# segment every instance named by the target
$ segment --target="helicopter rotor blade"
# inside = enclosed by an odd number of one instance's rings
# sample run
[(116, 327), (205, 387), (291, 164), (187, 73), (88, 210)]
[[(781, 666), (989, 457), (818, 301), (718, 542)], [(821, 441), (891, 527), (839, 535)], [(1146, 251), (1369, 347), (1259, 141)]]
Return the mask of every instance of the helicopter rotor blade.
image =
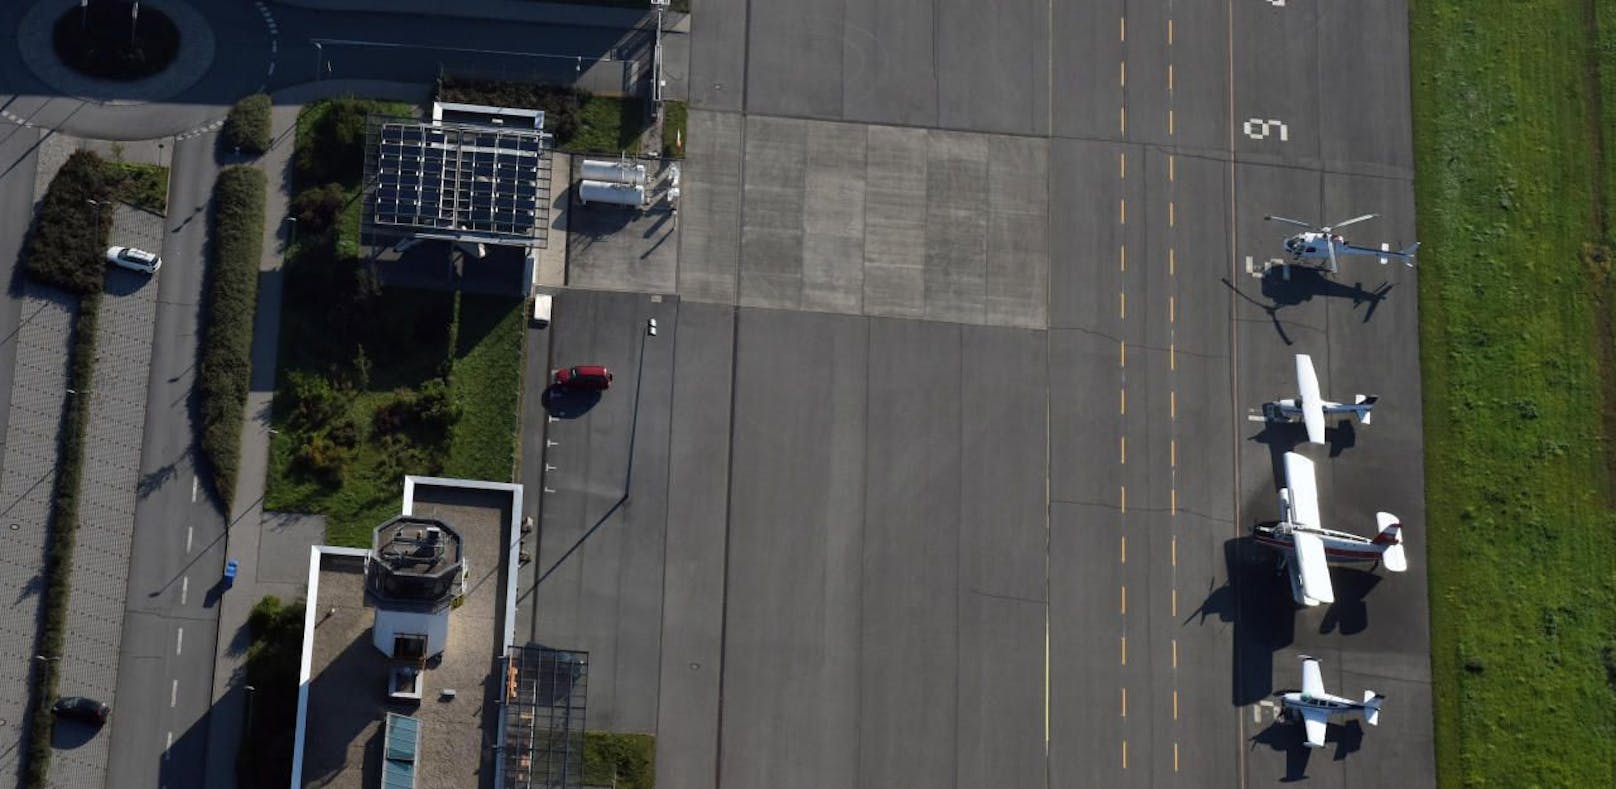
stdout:
[(1324, 229), (1324, 232), (1328, 233), (1350, 225), (1377, 217), (1378, 215), (1373, 213), (1353, 218), (1333, 225)]
[(1329, 236), (1327, 232), (1324, 240), (1328, 251), (1329, 261), (1329, 269), (1332, 274), (1338, 272), (1338, 266), (1336, 248), (1337, 245), (1333, 237)]
[(1315, 229), (1315, 226), (1310, 223), (1283, 217), (1270, 215), (1264, 217), (1265, 221), (1276, 221), (1302, 227), (1309, 230)]

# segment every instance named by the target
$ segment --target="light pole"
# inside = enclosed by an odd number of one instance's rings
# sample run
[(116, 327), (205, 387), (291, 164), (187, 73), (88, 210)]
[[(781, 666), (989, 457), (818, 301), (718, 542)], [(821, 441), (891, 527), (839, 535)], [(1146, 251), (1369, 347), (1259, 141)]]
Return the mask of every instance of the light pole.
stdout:
[(298, 222), (296, 217), (289, 216), (286, 218), (290, 225), (288, 243), (288, 247), (295, 245)]
[(248, 684), (243, 687), (246, 693), (246, 733), (250, 738), (253, 722), (252, 711), (254, 696), (256, 689), (253, 685)]
[(631, 419), (631, 428), (628, 452), (628, 461), (625, 482), (624, 498), (627, 499), (631, 486), (634, 457), (634, 451), (643, 374), (643, 362), (647, 337), (655, 337), (658, 333), (658, 325), (655, 318), (647, 318), (644, 332), (641, 336), (637, 367), (635, 394)]

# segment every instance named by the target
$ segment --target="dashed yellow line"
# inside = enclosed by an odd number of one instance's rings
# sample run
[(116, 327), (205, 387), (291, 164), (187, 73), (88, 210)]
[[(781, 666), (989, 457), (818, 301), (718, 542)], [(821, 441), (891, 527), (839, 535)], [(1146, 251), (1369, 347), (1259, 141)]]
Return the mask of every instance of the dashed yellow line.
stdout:
[(1169, 182), (1175, 182), (1175, 173), (1176, 167), (1175, 160), (1176, 156), (1169, 154)]
[(1176, 669), (1178, 666), (1178, 651), (1176, 639), (1171, 640), (1172, 667)]
[(1119, 246), (1119, 269), (1122, 271), (1126, 271), (1126, 245)]
[(1176, 535), (1174, 535), (1171, 540), (1170, 548), (1171, 554), (1171, 565), (1176, 568)]
[(1121, 689), (1121, 717), (1125, 718), (1127, 714), (1127, 691), (1125, 687)]
[(1176, 276), (1176, 250), (1170, 247), (1169, 254), (1169, 272), (1170, 276)]
[(1126, 225), (1126, 202), (1124, 197), (1119, 200), (1119, 224)]
[(1127, 770), (1128, 762), (1128, 753), (1127, 742), (1124, 738), (1122, 742), (1122, 768)]
[(1176, 297), (1170, 295), (1169, 300), (1169, 323), (1176, 323)]
[(1125, 87), (1126, 83), (1126, 62), (1125, 60), (1120, 63), (1119, 82), (1119, 87)]
[(1120, 26), (1119, 31), (1119, 41), (1126, 42), (1126, 19), (1124, 17), (1119, 19)]
[(1126, 537), (1125, 535), (1121, 537), (1120, 558), (1120, 564), (1126, 564)]
[(1176, 487), (1170, 490), (1170, 515), (1176, 516)]
[(1126, 666), (1127, 662), (1127, 647), (1126, 636), (1121, 636), (1121, 665)]
[(1126, 513), (1127, 500), (1125, 484), (1124, 486), (1120, 486), (1120, 509), (1122, 513)]
[(1174, 110), (1169, 107), (1168, 114), (1168, 132), (1171, 137), (1175, 133), (1174, 124)]
[(1169, 201), (1169, 227), (1176, 227), (1176, 205), (1174, 201)]
[(1126, 343), (1124, 339), (1123, 341), (1120, 341), (1120, 358), (1119, 367), (1125, 367), (1126, 359)]
[(1126, 389), (1124, 388), (1120, 390), (1119, 415), (1126, 415), (1126, 408), (1127, 404)]
[(1125, 319), (1126, 317), (1126, 292), (1119, 292), (1119, 314), (1120, 318)]
[(1124, 435), (1120, 440), (1120, 465), (1126, 465), (1126, 438)]
[(1170, 390), (1170, 418), (1176, 421), (1176, 390)]
[(1167, 75), (1167, 88), (1170, 93), (1173, 91), (1174, 81), (1174, 73), (1172, 64), (1168, 64)]
[(1175, 772), (1179, 772), (1179, 745), (1176, 740), (1173, 744), (1173, 768)]
[(1172, 693), (1172, 699), (1173, 719), (1176, 721), (1179, 717), (1179, 695), (1176, 689)]
[(1170, 439), (1170, 467), (1176, 468), (1176, 439)]
[(1167, 21), (1167, 42), (1170, 47), (1173, 43), (1174, 35), (1173, 19), (1169, 18)]
[(1126, 135), (1126, 107), (1124, 106), (1120, 108), (1119, 115), (1119, 123), (1120, 133)]
[(1177, 590), (1175, 588), (1171, 590), (1171, 606), (1170, 604), (1171, 615), (1176, 618), (1177, 614)]
[(1176, 343), (1170, 343), (1169, 349), (1170, 371), (1176, 371)]
[(1126, 179), (1126, 156), (1125, 152), (1119, 152), (1119, 179)]
[(1120, 588), (1120, 615), (1126, 615), (1127, 610), (1126, 587), (1127, 586), (1123, 585)]

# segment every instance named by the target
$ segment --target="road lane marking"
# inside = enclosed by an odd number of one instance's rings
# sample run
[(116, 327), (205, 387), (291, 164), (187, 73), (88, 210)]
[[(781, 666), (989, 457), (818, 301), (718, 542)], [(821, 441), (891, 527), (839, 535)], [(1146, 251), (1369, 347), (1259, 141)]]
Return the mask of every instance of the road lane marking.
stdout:
[(194, 526), (187, 526), (186, 550), (187, 555), (191, 552), (194, 533)]
[(1121, 487), (1121, 512), (1126, 513), (1126, 489), (1125, 485)]
[(1120, 390), (1120, 400), (1119, 415), (1126, 415), (1126, 389), (1124, 388)]
[(1167, 72), (1167, 88), (1170, 93), (1173, 91), (1174, 83), (1174, 76), (1173, 65), (1169, 62)]
[(165, 749), (163, 755), (163, 760), (166, 761), (169, 759), (172, 748), (173, 736), (173, 732), (168, 730), (167, 735)]
[(177, 628), (176, 645), (176, 649), (175, 654), (178, 655), (182, 654), (183, 644), (183, 627)]
[(1176, 439), (1170, 439), (1170, 467), (1176, 468)]
[(1179, 745), (1176, 740), (1173, 744), (1173, 757), (1174, 771), (1179, 772)]
[(1126, 87), (1126, 60), (1120, 62), (1119, 83), (1120, 87)]
[(180, 601), (182, 606), (186, 604), (188, 596), (188, 576), (182, 577), (181, 599)]
[(1176, 420), (1176, 390), (1170, 390), (1170, 415), (1171, 419)]
[(1177, 614), (1177, 593), (1176, 588), (1171, 590), (1171, 615), (1176, 618)]
[(1125, 198), (1119, 198), (1119, 224), (1126, 225), (1126, 202)]
[(1176, 568), (1176, 535), (1174, 535), (1171, 540), (1171, 565)]
[(1170, 515), (1176, 516), (1176, 487), (1170, 490)]
[(1126, 666), (1127, 655), (1126, 636), (1121, 636), (1121, 665)]
[(1120, 438), (1120, 465), (1126, 465), (1126, 437), (1124, 436)]
[(1121, 585), (1120, 608), (1120, 614), (1125, 616), (1127, 608), (1126, 603), (1126, 585)]
[(1169, 182), (1175, 182), (1176, 169), (1175, 156), (1170, 154), (1169, 157)]
[(1127, 714), (1127, 692), (1125, 687), (1121, 687), (1121, 717), (1125, 718)]
[(174, 679), (171, 686), (171, 709), (177, 705), (177, 688), (178, 680)]
[(1170, 343), (1169, 349), (1170, 371), (1176, 371), (1176, 343)]
[(1119, 109), (1119, 123), (1120, 133), (1124, 135), (1126, 134), (1126, 107), (1124, 106)]
[(1125, 564), (1126, 562), (1126, 537), (1125, 535), (1121, 537), (1121, 556), (1120, 563)]
[(1123, 341), (1120, 341), (1120, 358), (1119, 367), (1125, 367), (1126, 355), (1126, 343), (1124, 339)]
[(1172, 693), (1173, 715), (1173, 719), (1176, 721), (1179, 717), (1179, 701), (1178, 692), (1175, 688)]
[(1170, 200), (1169, 203), (1169, 227), (1176, 227), (1176, 206), (1175, 202)]
[(1122, 742), (1122, 768), (1127, 769), (1127, 757), (1128, 753), (1127, 742), (1124, 738)]
[(1125, 292), (1119, 292), (1119, 314), (1120, 318), (1125, 320), (1126, 316), (1126, 296)]
[(1172, 656), (1172, 667), (1176, 669), (1178, 665), (1178, 651), (1176, 639), (1171, 640)]
[(1176, 323), (1176, 297), (1170, 295), (1169, 300), (1169, 323), (1171, 324)]
[(1125, 179), (1126, 175), (1126, 156), (1125, 152), (1119, 152), (1119, 179)]
[(1170, 107), (1168, 110), (1168, 132), (1171, 137), (1175, 132), (1174, 125), (1174, 110)]
[(192, 503), (196, 503), (198, 499), (199, 489), (199, 485), (198, 478), (193, 475), (191, 490), (191, 499)]
[(1119, 246), (1119, 270), (1126, 271), (1126, 249), (1125, 245)]
[(1172, 46), (1174, 38), (1173, 18), (1169, 18), (1167, 21), (1167, 42), (1169, 46)]
[(1119, 39), (1122, 43), (1126, 41), (1126, 19), (1124, 17), (1119, 19)]

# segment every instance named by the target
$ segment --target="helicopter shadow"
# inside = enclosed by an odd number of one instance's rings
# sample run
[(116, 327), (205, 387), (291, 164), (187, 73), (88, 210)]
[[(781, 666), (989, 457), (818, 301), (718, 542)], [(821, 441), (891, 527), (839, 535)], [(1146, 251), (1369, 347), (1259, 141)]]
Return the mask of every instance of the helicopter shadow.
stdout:
[(1358, 281), (1350, 286), (1332, 279), (1324, 270), (1306, 267), (1290, 266), (1288, 279), (1281, 270), (1271, 269), (1261, 276), (1261, 299), (1245, 292), (1226, 277), (1221, 281), (1234, 293), (1264, 311), (1272, 322), (1281, 340), (1287, 345), (1294, 345), (1293, 341), (1287, 333), (1280, 315), (1281, 310), (1306, 303), (1316, 297), (1349, 299), (1354, 309), (1367, 305), (1362, 321), (1366, 323), (1371, 320), (1377, 308), (1395, 286), (1392, 282), (1382, 282), (1371, 290)]

